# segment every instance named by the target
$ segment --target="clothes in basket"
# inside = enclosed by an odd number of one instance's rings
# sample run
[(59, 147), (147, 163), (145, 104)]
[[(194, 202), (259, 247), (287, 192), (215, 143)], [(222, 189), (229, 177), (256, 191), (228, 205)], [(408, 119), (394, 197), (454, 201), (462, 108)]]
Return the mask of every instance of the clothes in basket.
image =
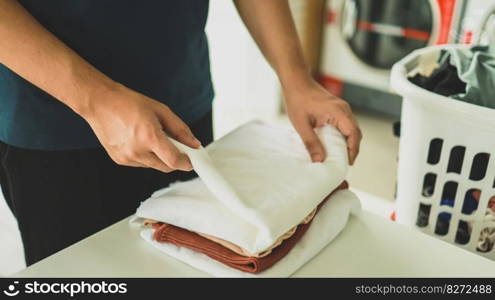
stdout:
[(469, 49), (450, 49), (442, 50), (438, 60), (439, 66), (430, 74), (417, 74), (409, 79), (410, 81), (430, 91), (459, 100), (486, 107), (495, 108), (495, 99), (492, 94), (495, 89), (495, 45), (489, 46), (476, 46)]

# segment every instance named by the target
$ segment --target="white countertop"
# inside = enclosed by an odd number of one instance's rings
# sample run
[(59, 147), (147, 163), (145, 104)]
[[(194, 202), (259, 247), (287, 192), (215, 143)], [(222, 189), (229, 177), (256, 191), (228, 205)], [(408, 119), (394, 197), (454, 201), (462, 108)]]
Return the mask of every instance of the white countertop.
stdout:
[[(364, 211), (360, 217), (351, 217), (347, 226), (341, 234), (318, 255), (293, 275), (300, 277), (495, 277), (495, 262), (476, 255), (368, 212)], [(208, 275), (158, 251), (141, 239), (138, 234), (139, 228), (136, 224), (129, 224), (127, 218), (86, 239), (49, 257), (14, 275), (18, 277), (203, 277)]]

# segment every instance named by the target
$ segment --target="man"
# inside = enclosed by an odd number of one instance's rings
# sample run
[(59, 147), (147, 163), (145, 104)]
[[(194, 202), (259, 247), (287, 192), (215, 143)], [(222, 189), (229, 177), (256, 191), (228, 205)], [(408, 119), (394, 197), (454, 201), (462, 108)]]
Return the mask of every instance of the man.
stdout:
[[(193, 177), (191, 162), (168, 140), (167, 136), (194, 148), (212, 141), (211, 104), (213, 93), (209, 70), (208, 49), (204, 29), (209, 1), (196, 0), (157, 1), (109, 0), (0, 0), (0, 129), (0, 182), (7, 202), (18, 221), (24, 245), (27, 264), (31, 264), (131, 214), (141, 202), (154, 191), (174, 181)], [(312, 128), (329, 123), (335, 125), (347, 138), (350, 161), (354, 162), (362, 135), (347, 103), (329, 94), (313, 80), (303, 59), (287, 1), (237, 0), (235, 4), (246, 26), (280, 79), (284, 92), (289, 117), (305, 144), (313, 161), (318, 162), (325, 160), (325, 151)]]

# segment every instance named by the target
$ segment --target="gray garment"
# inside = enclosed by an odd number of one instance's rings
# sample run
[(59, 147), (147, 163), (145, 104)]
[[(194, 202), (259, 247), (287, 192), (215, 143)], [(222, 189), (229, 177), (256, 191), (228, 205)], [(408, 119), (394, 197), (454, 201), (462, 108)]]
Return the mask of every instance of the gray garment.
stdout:
[(456, 67), (459, 78), (466, 83), (466, 89), (465, 93), (461, 93), (449, 96), (459, 100), (486, 107), (495, 108), (495, 45), (490, 46), (475, 46), (468, 50), (454, 49), (444, 50), (439, 60), (440, 65), (449, 59), (450, 64)]

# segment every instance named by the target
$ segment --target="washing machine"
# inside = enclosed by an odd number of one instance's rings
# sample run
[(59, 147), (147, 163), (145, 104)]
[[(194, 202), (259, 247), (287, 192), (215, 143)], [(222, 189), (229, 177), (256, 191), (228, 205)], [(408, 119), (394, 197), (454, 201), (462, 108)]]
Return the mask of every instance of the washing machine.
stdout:
[(400, 115), (401, 99), (390, 92), (389, 83), (389, 73), (393, 64), (415, 49), (434, 44), (454, 43), (458, 41), (458, 33), (461, 28), (461, 23), (466, 4), (466, 0), (327, 0), (326, 21), (323, 38), (323, 44), (320, 74), (320, 81), (329, 91), (356, 106), (381, 112), (396, 116)]

